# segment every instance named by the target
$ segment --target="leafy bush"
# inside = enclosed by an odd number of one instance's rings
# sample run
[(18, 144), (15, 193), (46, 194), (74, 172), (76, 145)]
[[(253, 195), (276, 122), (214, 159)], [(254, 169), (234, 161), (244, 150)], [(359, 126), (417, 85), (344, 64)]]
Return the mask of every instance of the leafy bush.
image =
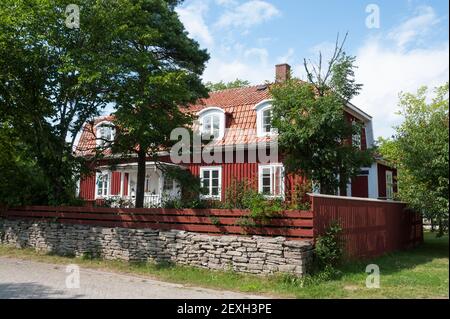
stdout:
[(238, 181), (233, 179), (230, 184), (227, 188), (225, 194), (225, 202), (222, 208), (235, 209), (246, 209), (244, 201), (245, 195), (248, 189), (251, 188), (250, 182)]
[(108, 198), (104, 200), (103, 206), (107, 207), (116, 208), (134, 208), (134, 203), (132, 200), (119, 197), (116, 198), (112, 197), (113, 198)]
[(312, 192), (312, 184), (309, 180), (309, 182), (303, 182), (295, 185), (294, 190), (290, 192), (289, 197), (290, 201), (289, 204), (289, 208), (291, 209), (306, 210), (310, 210), (311, 208), (311, 204), (308, 197), (308, 193)]
[(316, 242), (315, 247), (315, 252), (318, 265), (320, 269), (334, 269), (335, 266), (338, 265), (342, 258), (343, 251), (342, 244), (340, 237), (342, 231), (342, 227), (340, 225), (337, 221), (333, 221), (328, 228), (324, 235), (319, 236)]

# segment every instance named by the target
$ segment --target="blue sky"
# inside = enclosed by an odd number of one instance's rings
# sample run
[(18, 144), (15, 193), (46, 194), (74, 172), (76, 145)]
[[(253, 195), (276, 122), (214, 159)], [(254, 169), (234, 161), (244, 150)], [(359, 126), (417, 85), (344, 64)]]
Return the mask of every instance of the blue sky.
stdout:
[[(274, 79), (274, 64), (286, 62), (290, 63), (296, 76), (303, 77), (302, 58), (315, 59), (319, 50), (326, 56), (332, 48), (338, 32), (342, 35), (349, 31), (346, 52), (357, 56), (357, 80), (364, 84), (363, 92), (352, 101), (374, 117), (375, 136), (390, 136), (393, 132), (392, 126), (401, 122), (401, 118), (396, 114), (399, 91), (415, 91), (420, 85), (437, 86), (449, 80), (448, 0), (393, 0), (373, 1), (351, 0), (187, 0), (177, 10), (189, 34), (208, 50), (211, 57), (204, 75), (204, 81), (229, 81), (237, 78), (246, 79), (255, 84)], [(375, 11), (365, 12), (371, 3), (379, 10), (379, 28), (368, 28), (365, 21)]]

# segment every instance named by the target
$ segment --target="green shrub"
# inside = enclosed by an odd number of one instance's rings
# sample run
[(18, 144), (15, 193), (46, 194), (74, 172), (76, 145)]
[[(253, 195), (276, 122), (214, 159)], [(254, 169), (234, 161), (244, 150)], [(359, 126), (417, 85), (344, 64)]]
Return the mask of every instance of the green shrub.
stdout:
[(310, 204), (308, 193), (312, 192), (312, 183), (310, 182), (301, 182), (303, 183), (296, 184), (294, 188), (290, 193), (288, 197), (290, 200), (288, 205), (289, 209), (306, 210), (310, 210), (311, 208), (311, 202)]
[(315, 250), (316, 258), (318, 265), (319, 269), (334, 269), (334, 267), (338, 265), (342, 258), (343, 252), (342, 243), (340, 237), (342, 231), (342, 227), (340, 225), (337, 221), (332, 221), (326, 232), (322, 235), (317, 238), (315, 246)]

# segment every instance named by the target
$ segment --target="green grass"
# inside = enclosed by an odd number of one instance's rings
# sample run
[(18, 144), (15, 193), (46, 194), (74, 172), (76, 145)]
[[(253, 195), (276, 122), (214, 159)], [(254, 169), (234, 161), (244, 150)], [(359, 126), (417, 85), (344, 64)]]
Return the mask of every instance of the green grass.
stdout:
[[(313, 277), (312, 281), (316, 283), (302, 287), (299, 281), (287, 276), (277, 276), (261, 277), (231, 272), (219, 272), (191, 267), (143, 263), (129, 263), (118, 261), (109, 261), (94, 259), (72, 258), (38, 253), (30, 249), (20, 249), (0, 245), (0, 256), (4, 256), (57, 264), (76, 263), (87, 268), (100, 269), (110, 271), (144, 276), (166, 281), (189, 285), (267, 295), (277, 297), (312, 298), (449, 298), (449, 241), (448, 236), (437, 239), (434, 234), (426, 233), (425, 238), (425, 243), (416, 249), (389, 254), (372, 260), (348, 263), (339, 268), (341, 275), (333, 280), (323, 281)], [(376, 264), (380, 267), (381, 277), (381, 287), (377, 289), (369, 289), (365, 287), (366, 276), (365, 269), (368, 264)]]

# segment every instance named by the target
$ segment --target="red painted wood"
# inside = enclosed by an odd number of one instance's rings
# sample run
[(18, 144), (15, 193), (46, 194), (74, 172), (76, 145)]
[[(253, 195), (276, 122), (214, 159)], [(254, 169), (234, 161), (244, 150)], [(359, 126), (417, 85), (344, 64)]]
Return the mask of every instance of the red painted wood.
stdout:
[(386, 171), (389, 170), (393, 172), (394, 186), (394, 192), (397, 192), (397, 182), (396, 184), (397, 176), (397, 169), (393, 168), (391, 168), (382, 164), (378, 163), (377, 165), (378, 177), (378, 185), (379, 197), (381, 198), (385, 198), (386, 196)]
[(121, 186), (120, 184), (121, 180), (121, 172), (120, 172), (114, 171), (116, 172), (112, 172), (111, 177), (111, 195), (119, 195)]
[(93, 200), (95, 197), (95, 174), (91, 174), (82, 178), (80, 181), (80, 192), (79, 197), (88, 200)]
[[(151, 215), (119, 214), (99, 214), (83, 213), (67, 212), (45, 211), (9, 211), (4, 214), (5, 217), (41, 217), (48, 218), (53, 217), (63, 219), (84, 219), (97, 220), (120, 221), (147, 222), (177, 223), (188, 224), (211, 224), (213, 220), (208, 216), (185, 216), (163, 215)], [(279, 218), (273, 219), (259, 225), (267, 227), (275, 226), (282, 227), (312, 227), (313, 225), (312, 219), (302, 219)], [(237, 225), (239, 221), (239, 218), (233, 217), (219, 217), (216, 221), (222, 225)]]
[(314, 238), (316, 239), (325, 232), (332, 221), (338, 221), (343, 229), (343, 233), (342, 237), (345, 247), (345, 251), (348, 257), (373, 257), (394, 251), (413, 247), (422, 242), (423, 242), (422, 221), (420, 214), (409, 211), (403, 203), (362, 200), (357, 200), (349, 198), (333, 198), (313, 197), (312, 200), (314, 219), (313, 218), (314, 230)]
[[(313, 220), (311, 211), (285, 211), (264, 223), (259, 223), (253, 227), (243, 227), (239, 225), (240, 217), (248, 215), (250, 211), (244, 210), (232, 210), (210, 209), (199, 210), (189, 209), (182, 210), (172, 209), (126, 209), (91, 207), (63, 207), (41, 206), (26, 206), (22, 207), (9, 208), (1, 213), (2, 218), (23, 219), (34, 219), (65, 223), (95, 225), (109, 227), (147, 228), (166, 229), (174, 229), (198, 232), (232, 234), (241, 234), (275, 236), (284, 236), (296, 239), (313, 238)], [(216, 217), (215, 221), (210, 217)]]
[[(189, 216), (222, 216), (237, 217), (249, 214), (249, 210), (231, 209), (173, 209), (151, 208), (117, 208), (73, 206), (61, 206), (57, 207), (53, 206), (24, 206), (22, 207), (13, 207), (8, 209), (5, 213), (19, 211), (26, 211), (33, 212), (31, 211), (76, 212), (82, 213), (109, 214), (136, 214), (151, 215), (149, 214), (158, 215), (173, 215), (180, 216), (184, 215)], [(313, 214), (311, 211), (292, 210), (288, 211), (284, 211), (277, 214), (274, 218), (309, 219), (313, 218)]]
[(369, 197), (368, 190), (368, 176), (358, 176), (352, 179), (351, 188), (351, 196), (354, 197), (368, 198)]
[(124, 196), (128, 196), (128, 191), (129, 177), (129, 173), (124, 173), (123, 186), (123, 194)]

